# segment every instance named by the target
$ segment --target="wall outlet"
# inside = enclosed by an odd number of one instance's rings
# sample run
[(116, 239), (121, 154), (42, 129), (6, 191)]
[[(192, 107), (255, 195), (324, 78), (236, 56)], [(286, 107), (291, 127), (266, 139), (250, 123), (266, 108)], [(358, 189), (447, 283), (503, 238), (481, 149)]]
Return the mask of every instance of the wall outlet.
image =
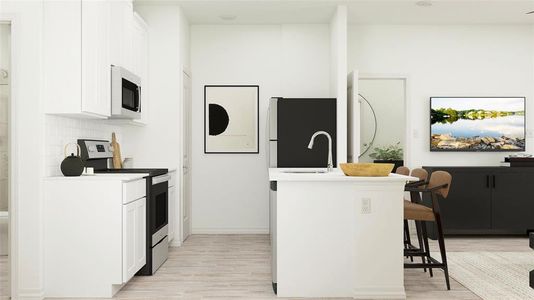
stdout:
[(361, 203), (361, 213), (364, 214), (370, 214), (372, 210), (371, 209), (371, 198), (362, 198)]

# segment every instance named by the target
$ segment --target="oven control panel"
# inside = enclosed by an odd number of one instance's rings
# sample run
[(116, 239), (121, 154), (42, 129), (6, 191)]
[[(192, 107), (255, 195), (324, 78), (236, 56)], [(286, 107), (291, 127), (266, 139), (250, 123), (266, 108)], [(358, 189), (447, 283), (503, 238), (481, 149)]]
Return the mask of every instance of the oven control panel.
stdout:
[(113, 158), (113, 150), (110, 142), (105, 140), (78, 140), (78, 144), (80, 145), (83, 159)]

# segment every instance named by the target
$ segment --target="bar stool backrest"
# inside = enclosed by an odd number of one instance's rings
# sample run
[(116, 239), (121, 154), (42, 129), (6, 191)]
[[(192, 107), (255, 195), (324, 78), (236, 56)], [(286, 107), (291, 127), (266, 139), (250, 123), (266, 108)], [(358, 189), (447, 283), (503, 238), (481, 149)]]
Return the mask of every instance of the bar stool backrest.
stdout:
[(408, 176), (410, 173), (410, 169), (404, 166), (401, 166), (397, 168), (396, 173), (397, 174), (404, 175)]
[(447, 198), (449, 191), (452, 179), (452, 177), (449, 172), (443, 171), (436, 171), (431, 174), (428, 186), (428, 188), (433, 188), (433, 187), (442, 185), (447, 184), (447, 186), (436, 191), (436, 193), (440, 195), (444, 198)]
[(419, 180), (424, 181), (426, 181), (428, 178), (428, 172), (424, 169), (420, 168), (416, 168), (411, 171), (411, 176), (419, 178)]

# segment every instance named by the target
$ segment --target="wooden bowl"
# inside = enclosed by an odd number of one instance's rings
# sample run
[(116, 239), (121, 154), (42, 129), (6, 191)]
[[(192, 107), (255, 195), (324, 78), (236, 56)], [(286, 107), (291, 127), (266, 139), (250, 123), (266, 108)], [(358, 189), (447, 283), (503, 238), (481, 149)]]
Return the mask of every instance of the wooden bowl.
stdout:
[(388, 176), (394, 168), (394, 164), (386, 163), (341, 163), (340, 166), (342, 170), (346, 176), (351, 176), (372, 177), (381, 177)]

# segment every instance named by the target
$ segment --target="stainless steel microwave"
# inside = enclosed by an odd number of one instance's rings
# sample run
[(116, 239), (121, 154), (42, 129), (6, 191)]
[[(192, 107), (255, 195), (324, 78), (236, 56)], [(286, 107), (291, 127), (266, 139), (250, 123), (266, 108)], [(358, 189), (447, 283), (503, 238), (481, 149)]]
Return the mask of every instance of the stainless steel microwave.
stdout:
[(111, 117), (114, 118), (137, 119), (141, 118), (141, 81), (140, 77), (122, 67), (111, 65), (111, 100), (112, 104), (111, 111)]

